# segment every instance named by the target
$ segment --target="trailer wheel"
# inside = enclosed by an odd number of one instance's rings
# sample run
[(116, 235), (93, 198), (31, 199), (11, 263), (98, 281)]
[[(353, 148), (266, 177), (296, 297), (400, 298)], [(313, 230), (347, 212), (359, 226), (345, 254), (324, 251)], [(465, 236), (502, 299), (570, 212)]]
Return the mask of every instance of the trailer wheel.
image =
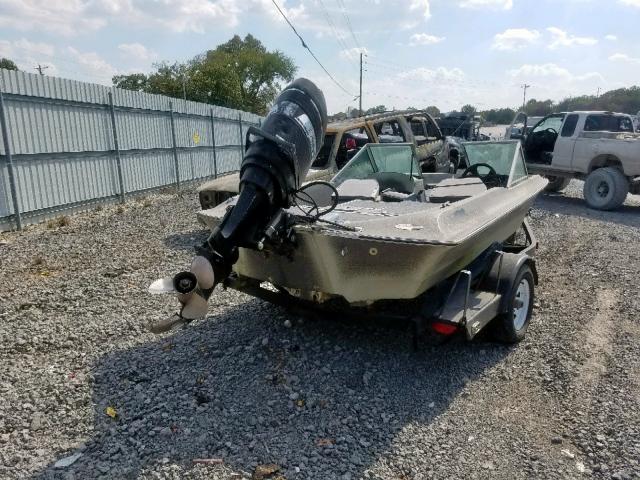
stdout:
[(497, 340), (507, 343), (517, 343), (524, 339), (532, 315), (534, 296), (534, 277), (530, 265), (524, 264), (520, 268), (511, 287), (511, 291), (509, 295), (508, 311), (498, 316), (494, 321), (494, 335)]
[(545, 188), (545, 191), (550, 192), (559, 192), (565, 189), (569, 185), (571, 178), (564, 177), (560, 176), (552, 176), (550, 175), (545, 177), (550, 181)]
[(590, 173), (584, 184), (583, 195), (588, 205), (592, 208), (600, 210), (612, 210), (621, 206), (625, 199), (629, 190), (629, 183), (626, 178), (620, 170), (614, 167), (606, 167), (597, 169)]

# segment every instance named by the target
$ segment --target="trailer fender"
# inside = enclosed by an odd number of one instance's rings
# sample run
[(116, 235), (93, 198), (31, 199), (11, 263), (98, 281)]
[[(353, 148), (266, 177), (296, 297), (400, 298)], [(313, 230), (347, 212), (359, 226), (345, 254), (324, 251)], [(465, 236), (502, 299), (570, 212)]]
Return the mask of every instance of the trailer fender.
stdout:
[(493, 290), (502, 296), (499, 309), (500, 314), (506, 312), (509, 308), (509, 294), (513, 286), (513, 282), (521, 267), (526, 264), (529, 265), (533, 273), (535, 286), (538, 284), (538, 275), (536, 265), (535, 258), (525, 253), (508, 253), (504, 252), (498, 255), (485, 281), (485, 289), (489, 291)]

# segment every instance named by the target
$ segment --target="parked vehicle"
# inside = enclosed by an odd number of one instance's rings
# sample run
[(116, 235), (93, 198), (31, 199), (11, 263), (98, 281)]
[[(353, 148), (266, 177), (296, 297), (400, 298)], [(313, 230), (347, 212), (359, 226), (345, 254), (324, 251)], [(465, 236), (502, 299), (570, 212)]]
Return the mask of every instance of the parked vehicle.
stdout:
[[(547, 191), (562, 191), (573, 177), (585, 181), (583, 192), (585, 200), (590, 207), (602, 210), (609, 210), (617, 208), (623, 203), (628, 193), (640, 193), (640, 134), (634, 132), (632, 117), (626, 114), (595, 111), (580, 111), (565, 113), (556, 113), (547, 116), (535, 124), (529, 133), (522, 136), (523, 148), (529, 171), (543, 175), (550, 180)], [(527, 123), (526, 114), (520, 113), (514, 118), (514, 122), (520, 117), (524, 116), (525, 127)]]
[(477, 141), (481, 139), (480, 128), (482, 124), (482, 118), (478, 115), (474, 115), (458, 112), (451, 112), (437, 119), (438, 126), (444, 135), (449, 136), (455, 136), (463, 139), (466, 141)]
[[(396, 111), (330, 123), (327, 127), (323, 144), (306, 177), (306, 181), (317, 180), (330, 180), (366, 143), (413, 143), (416, 147), (417, 156), (422, 172), (447, 172), (455, 170), (460, 164), (462, 156), (458, 142), (454, 140), (450, 142), (443, 136), (433, 118), (424, 111)], [(212, 208), (230, 197), (238, 194), (239, 182), (239, 172), (234, 172), (204, 183), (198, 190), (201, 209)]]
[(532, 116), (527, 118), (526, 125), (524, 123), (514, 124), (506, 129), (505, 136), (506, 139), (520, 139), (524, 135), (526, 135), (530, 133), (532, 129), (538, 122), (545, 117), (539, 116)]

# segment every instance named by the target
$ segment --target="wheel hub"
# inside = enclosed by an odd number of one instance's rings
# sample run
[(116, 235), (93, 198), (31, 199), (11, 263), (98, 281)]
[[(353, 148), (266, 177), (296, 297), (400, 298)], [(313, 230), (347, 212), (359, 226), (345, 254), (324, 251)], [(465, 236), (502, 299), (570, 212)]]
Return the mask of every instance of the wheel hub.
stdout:
[(609, 186), (606, 181), (601, 181), (598, 185), (596, 189), (597, 194), (601, 197), (604, 198), (609, 194)]
[(530, 301), (531, 291), (529, 283), (524, 277), (518, 285), (513, 303), (513, 320), (515, 329), (518, 330), (522, 329), (526, 321), (528, 313)]

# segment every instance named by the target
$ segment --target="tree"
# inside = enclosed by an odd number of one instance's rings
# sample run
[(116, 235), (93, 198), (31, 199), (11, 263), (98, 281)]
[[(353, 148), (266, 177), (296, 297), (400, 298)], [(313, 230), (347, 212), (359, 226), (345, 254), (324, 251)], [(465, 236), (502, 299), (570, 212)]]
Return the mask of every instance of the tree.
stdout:
[(368, 109), (364, 112), (365, 115), (369, 115), (383, 113), (387, 111), (387, 107), (383, 105), (379, 105)]
[(134, 74), (126, 75), (117, 75), (112, 78), (112, 81), (115, 87), (129, 90), (140, 91), (146, 91), (148, 88), (148, 78), (145, 74), (139, 73)]
[(465, 114), (470, 115), (472, 116), (476, 114), (476, 110), (477, 111), (475, 107), (469, 104), (466, 105), (465, 105), (461, 108), (461, 112)]
[(538, 101), (534, 99), (530, 99), (527, 103), (525, 107), (525, 114), (532, 116), (545, 116), (553, 112), (554, 108), (554, 104), (552, 100)]
[(7, 58), (2, 57), (1, 59), (0, 57), (0, 69), (4, 69), (9, 70), (18, 71), (18, 68), (16, 64), (11, 60)]
[(494, 109), (483, 112), (482, 114), (485, 121), (496, 124), (511, 124), (516, 113), (516, 111), (510, 108), (503, 108), (499, 109)]
[(440, 117), (441, 113), (441, 112), (438, 107), (434, 106), (429, 106), (425, 109), (426, 113), (435, 118)]
[(155, 71), (147, 76), (141, 73), (113, 77), (113, 83), (117, 87), (171, 96), (196, 101), (249, 111), (264, 115), (282, 87), (281, 82), (291, 81), (297, 69), (291, 58), (279, 51), (268, 51), (260, 41), (249, 34), (243, 39), (236, 35), (231, 40), (184, 63), (162, 63), (154, 65)]

